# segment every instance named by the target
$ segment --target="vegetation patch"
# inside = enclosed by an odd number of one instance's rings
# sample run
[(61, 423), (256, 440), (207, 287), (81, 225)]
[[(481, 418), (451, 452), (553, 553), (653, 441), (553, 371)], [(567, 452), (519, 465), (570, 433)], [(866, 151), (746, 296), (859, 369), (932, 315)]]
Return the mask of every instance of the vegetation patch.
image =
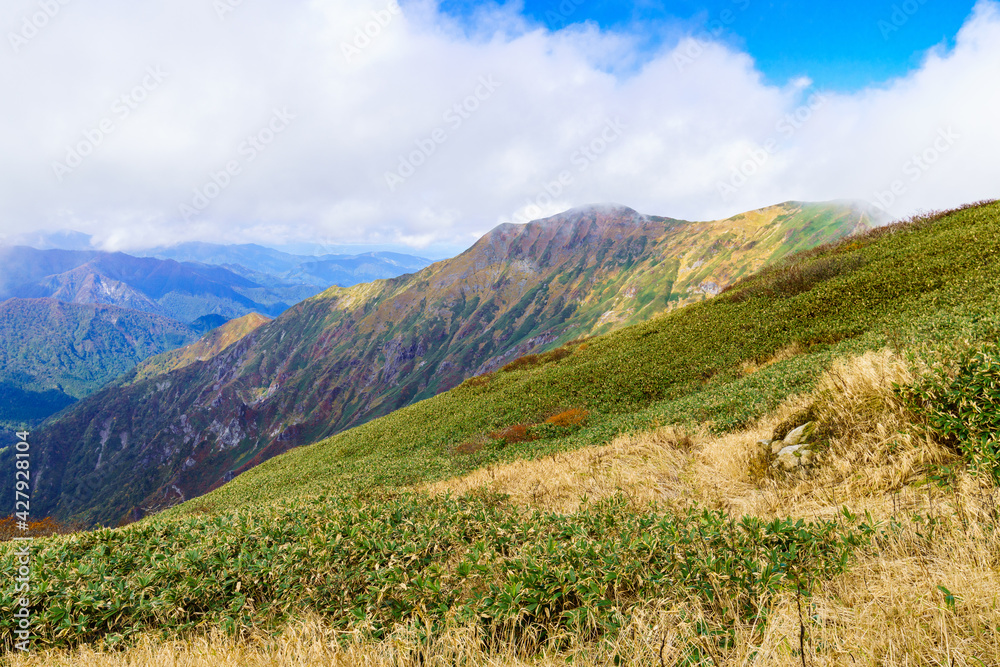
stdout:
[(590, 413), (587, 410), (579, 408), (573, 408), (558, 413), (546, 419), (544, 423), (566, 428), (583, 425)]
[[(277, 628), (294, 612), (313, 610), (334, 627), (376, 639), (385, 638), (402, 626), (435, 635), (451, 619), (479, 626), (482, 639), (509, 637), (536, 647), (568, 632), (591, 638), (614, 637), (642, 600), (699, 598), (710, 608), (708, 641), (725, 644), (734, 621), (764, 621), (774, 595), (790, 590), (809, 594), (817, 581), (844, 571), (875, 530), (864, 522), (734, 519), (718, 511), (695, 509), (679, 516), (651, 509), (638, 514), (624, 498), (609, 499), (569, 515), (545, 513), (525, 515), (499, 497), (445, 498), (403, 494), (376, 499), (317, 497), (254, 512), (157, 522), (51, 539), (35, 550), (35, 580), (33, 629), (37, 647), (73, 646), (87, 641), (119, 646), (143, 631), (183, 632), (214, 625), (231, 634), (246, 628)], [(0, 592), (0, 622), (6, 649), (10, 650), (14, 593)], [(12, 550), (0, 555), (0, 564), (11, 572), (17, 558)]]
[(940, 440), (960, 454), (974, 473), (983, 475), (996, 485), (1000, 485), (1000, 347), (996, 342), (990, 341), (975, 346), (958, 354), (953, 361), (940, 363), (928, 371), (917, 385), (902, 389), (908, 404)]
[(501, 441), (508, 445), (533, 441), (538, 438), (530, 431), (529, 425), (517, 424), (503, 429), (499, 431), (494, 432), (489, 435), (490, 438)]

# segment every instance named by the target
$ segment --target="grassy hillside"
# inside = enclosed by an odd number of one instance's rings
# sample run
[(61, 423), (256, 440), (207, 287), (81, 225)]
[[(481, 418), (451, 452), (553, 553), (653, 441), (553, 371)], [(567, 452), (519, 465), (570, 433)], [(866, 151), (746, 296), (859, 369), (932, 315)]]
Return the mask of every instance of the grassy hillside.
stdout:
[(642, 215), (625, 207), (589, 207), (525, 225), (501, 225), (458, 257), (435, 264), (415, 274), (345, 289), (333, 288), (293, 308), (210, 359), (123, 387), (113, 387), (73, 407), (37, 434), (35, 500), (41, 512), (93, 522), (116, 523), (200, 495), (281, 452), (313, 442), (455, 387), (471, 375), (495, 370), (517, 357), (649, 318), (682, 304), (699, 302), (741, 274), (769, 263), (786, 251), (844, 237), (871, 223), (865, 212), (843, 203), (809, 204), (791, 202), (721, 221), (694, 223)]
[[(992, 203), (889, 228), (798, 256), (707, 301), (634, 327), (527, 360), (322, 442), (273, 459), (202, 498), (125, 528), (50, 538), (35, 544), (35, 626), (39, 647), (91, 644), (81, 653), (50, 652), (17, 664), (72, 664), (151, 632), (180, 633), (188, 642), (169, 648), (209, 664), (262, 664), (300, 659), (306, 664), (636, 664), (739, 665), (758, 658), (765, 664), (996, 664), (1000, 657), (995, 621), (1000, 602), (1000, 525), (996, 439), (1000, 281), (1000, 204)], [(788, 475), (763, 464), (755, 441), (805, 421), (815, 420), (823, 447), (818, 469)], [(9, 649), (14, 594), (0, 592), (0, 625)], [(149, 633), (135, 655), (163, 656), (168, 648)], [(14, 547), (0, 548), (2, 567), (15, 568)]]
[[(514, 363), (509, 369), (474, 378), (454, 390), (266, 463), (179, 511), (231, 509), (249, 502), (265, 502), (295, 494), (362, 490), (448, 477), (494, 462), (606, 442), (616, 434), (661, 423), (709, 424), (717, 433), (739, 428), (773, 409), (789, 395), (810, 389), (832, 358), (877, 347), (964, 337), (979, 338), (1000, 332), (1000, 318), (995, 307), (1000, 279), (1000, 224), (995, 203), (868, 234), (796, 256), (708, 301), (627, 329)], [(588, 413), (582, 422), (561, 427), (547, 422), (552, 416), (574, 409)]]

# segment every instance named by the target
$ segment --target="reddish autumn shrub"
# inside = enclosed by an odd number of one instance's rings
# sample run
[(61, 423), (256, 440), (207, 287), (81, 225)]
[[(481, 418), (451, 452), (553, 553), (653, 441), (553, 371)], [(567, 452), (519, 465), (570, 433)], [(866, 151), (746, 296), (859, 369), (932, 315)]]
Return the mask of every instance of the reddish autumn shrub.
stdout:
[(578, 426), (584, 423), (589, 414), (587, 410), (577, 408), (573, 408), (554, 415), (546, 419), (546, 423), (553, 424), (557, 426), (564, 427)]
[(542, 359), (539, 355), (529, 354), (518, 358), (501, 368), (501, 372), (511, 372), (533, 367), (542, 363)]
[(19, 528), (17, 520), (13, 517), (0, 518), (0, 541), (7, 541), (17, 537), (45, 537), (58, 534), (65, 534), (75, 532), (71, 526), (58, 522), (49, 516), (39, 520), (28, 520), (26, 531)]
[(497, 432), (491, 433), (490, 438), (502, 440), (507, 444), (512, 444), (532, 441), (536, 439), (529, 431), (527, 425), (514, 425)]

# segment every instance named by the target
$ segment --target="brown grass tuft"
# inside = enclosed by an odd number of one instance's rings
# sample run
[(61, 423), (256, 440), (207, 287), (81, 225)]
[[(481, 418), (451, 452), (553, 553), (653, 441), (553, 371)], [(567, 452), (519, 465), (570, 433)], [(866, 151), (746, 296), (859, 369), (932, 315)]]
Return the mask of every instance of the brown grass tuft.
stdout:
[(673, 426), (638, 435), (618, 438), (611, 445), (555, 454), (536, 460), (523, 460), (475, 471), (463, 477), (440, 482), (423, 487), (433, 493), (466, 494), (480, 489), (510, 496), (512, 502), (528, 507), (559, 512), (571, 512), (579, 508), (585, 498), (595, 502), (624, 492), (640, 508), (654, 501), (662, 501), (673, 496), (682, 472), (696, 446), (697, 438)]
[(795, 342), (783, 348), (770, 357), (748, 360), (744, 361), (741, 368), (743, 375), (750, 375), (776, 363), (787, 360), (800, 355), (806, 353), (806, 349), (798, 342)]

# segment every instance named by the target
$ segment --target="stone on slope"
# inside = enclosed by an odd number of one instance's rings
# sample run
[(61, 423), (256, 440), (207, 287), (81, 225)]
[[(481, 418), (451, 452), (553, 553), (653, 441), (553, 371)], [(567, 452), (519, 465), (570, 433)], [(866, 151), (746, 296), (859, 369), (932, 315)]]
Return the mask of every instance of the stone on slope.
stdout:
[(815, 430), (816, 425), (815, 422), (809, 422), (793, 430), (786, 435), (784, 439), (786, 446), (794, 446), (805, 442), (812, 434)]

